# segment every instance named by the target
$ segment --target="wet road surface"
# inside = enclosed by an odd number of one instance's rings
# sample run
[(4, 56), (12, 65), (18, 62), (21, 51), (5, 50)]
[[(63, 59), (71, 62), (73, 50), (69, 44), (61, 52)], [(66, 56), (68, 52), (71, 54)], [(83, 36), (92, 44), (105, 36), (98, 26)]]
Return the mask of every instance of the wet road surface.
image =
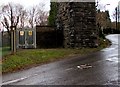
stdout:
[(118, 55), (119, 50), (120, 50), (118, 42), (118, 37), (119, 35), (115, 34), (117, 35), (109, 35), (106, 37), (112, 41), (112, 45), (109, 47), (102, 50), (98, 52), (83, 56), (79, 57), (69, 58), (71, 59), (66, 59), (48, 64), (36, 67), (26, 70), (10, 74), (3, 75), (2, 77), (2, 81), (3, 81), (2, 85), (118, 85)]

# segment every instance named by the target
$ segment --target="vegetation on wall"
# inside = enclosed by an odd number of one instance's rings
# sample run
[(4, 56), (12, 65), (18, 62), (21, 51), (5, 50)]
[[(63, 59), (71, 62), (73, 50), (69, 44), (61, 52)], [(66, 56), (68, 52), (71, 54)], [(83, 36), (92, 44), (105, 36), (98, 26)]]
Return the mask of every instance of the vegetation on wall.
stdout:
[(48, 19), (48, 25), (53, 26), (55, 26), (55, 21), (57, 13), (57, 3), (53, 2), (51, 2), (50, 9), (51, 7)]

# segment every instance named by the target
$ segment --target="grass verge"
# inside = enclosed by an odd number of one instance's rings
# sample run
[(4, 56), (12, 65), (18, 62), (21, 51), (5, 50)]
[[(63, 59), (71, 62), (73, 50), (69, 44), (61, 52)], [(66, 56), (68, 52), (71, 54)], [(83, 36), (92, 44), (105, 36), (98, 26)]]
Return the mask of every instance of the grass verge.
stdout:
[(2, 47), (0, 48), (1, 56), (4, 56), (10, 54), (10, 47)]
[(88, 54), (89, 53), (98, 51), (108, 46), (109, 45), (109, 41), (108, 40), (104, 41), (102, 40), (104, 39), (100, 39), (100, 46), (96, 48), (89, 48), (73, 49), (65, 49), (61, 48), (55, 49), (34, 49), (22, 50), (15, 53), (17, 54), (13, 55), (8, 55), (3, 58), (2, 63), (2, 72), (4, 73), (13, 72), (24, 69), (32, 67), (38, 65), (46, 63), (53, 61), (62, 59), (63, 58), (69, 58), (69, 56), (82, 55)]

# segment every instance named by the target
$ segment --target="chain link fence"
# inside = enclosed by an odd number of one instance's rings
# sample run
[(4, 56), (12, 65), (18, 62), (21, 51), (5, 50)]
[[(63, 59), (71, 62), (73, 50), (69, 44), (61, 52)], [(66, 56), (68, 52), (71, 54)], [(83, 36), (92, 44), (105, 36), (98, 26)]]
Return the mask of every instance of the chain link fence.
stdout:
[(2, 44), (0, 44), (2, 48), (2, 56), (3, 56), (10, 53), (11, 46), (10, 41), (10, 34), (9, 36), (8, 32), (4, 31), (6, 32), (2, 32)]

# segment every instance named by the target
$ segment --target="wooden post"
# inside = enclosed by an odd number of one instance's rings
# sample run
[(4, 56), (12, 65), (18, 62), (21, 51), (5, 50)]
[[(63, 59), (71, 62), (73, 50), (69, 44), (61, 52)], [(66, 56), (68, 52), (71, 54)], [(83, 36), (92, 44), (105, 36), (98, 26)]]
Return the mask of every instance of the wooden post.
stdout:
[(13, 55), (16, 51), (16, 34), (15, 30), (16, 30), (15, 26), (11, 26), (11, 52)]
[(13, 50), (15, 54), (16, 50), (16, 30), (15, 26), (13, 32), (14, 36), (13, 34), (14, 38), (13, 40), (14, 40), (13, 44), (14, 42), (14, 50)]
[(11, 25), (11, 54), (13, 54), (13, 30)]

